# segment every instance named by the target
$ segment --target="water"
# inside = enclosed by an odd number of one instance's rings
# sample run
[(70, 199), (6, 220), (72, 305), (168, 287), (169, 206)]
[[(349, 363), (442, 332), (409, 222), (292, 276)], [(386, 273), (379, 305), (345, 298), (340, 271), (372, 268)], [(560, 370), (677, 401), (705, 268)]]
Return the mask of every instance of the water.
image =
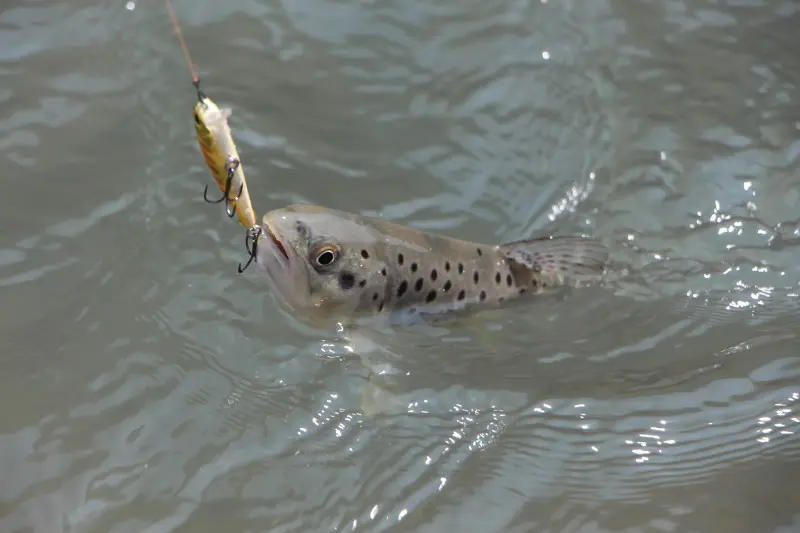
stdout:
[(301, 532), (348, 531), (581, 532), (800, 532), (800, 498), (794, 488), (800, 472), (800, 298), (800, 141), (798, 3), (790, 1), (401, 1), (396, 0), (176, 2), (188, 44), (213, 99), (234, 108), (233, 124), (257, 212), (292, 202), (311, 202), (399, 221), (469, 239), (495, 242), (548, 233), (587, 232), (615, 244), (615, 273), (605, 287), (576, 291), (453, 324), (393, 331), (378, 342), (401, 373), (385, 384), (390, 396), (365, 394), (368, 374), (357, 358), (321, 358), (342, 341), (335, 334), (308, 331), (278, 309), (253, 270), (238, 276), (235, 265), (244, 258), (244, 231), (202, 200), (202, 187), (212, 182), (193, 139), (190, 111), (193, 95), (183, 59), (161, 2), (50, 2), (15, 1), (0, 12), (0, 152), (3, 168), (0, 333), (0, 529), (4, 532)]

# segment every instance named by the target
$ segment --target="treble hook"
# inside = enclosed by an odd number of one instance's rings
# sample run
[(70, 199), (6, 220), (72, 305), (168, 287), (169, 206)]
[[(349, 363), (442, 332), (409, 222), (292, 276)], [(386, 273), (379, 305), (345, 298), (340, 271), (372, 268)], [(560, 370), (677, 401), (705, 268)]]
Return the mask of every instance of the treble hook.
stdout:
[[(236, 207), (231, 205), (229, 196), (236, 170), (240, 164), (239, 160), (230, 156), (225, 165), (227, 172), (227, 176), (225, 188), (223, 195), (219, 200), (210, 200), (207, 195), (208, 191), (208, 184), (204, 190), (204, 199), (207, 203), (216, 204), (225, 200), (226, 213), (230, 219), (235, 215)], [(244, 183), (243, 181), (234, 200), (238, 199), (243, 191)]]
[(243, 267), (240, 261), (238, 268), (238, 272), (241, 274), (246, 270), (254, 259), (256, 259), (257, 254), (258, 240), (260, 237), (263, 230), (260, 226), (254, 226), (247, 229), (245, 241), (245, 246), (250, 258)]

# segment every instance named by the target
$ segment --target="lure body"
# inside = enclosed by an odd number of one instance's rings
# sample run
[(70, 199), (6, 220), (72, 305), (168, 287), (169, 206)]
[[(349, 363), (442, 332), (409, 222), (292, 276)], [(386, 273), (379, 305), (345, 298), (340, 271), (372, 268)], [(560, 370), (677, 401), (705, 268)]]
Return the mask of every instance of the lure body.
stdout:
[(241, 225), (249, 230), (258, 224), (251, 202), (242, 165), (228, 122), (231, 112), (229, 108), (219, 108), (200, 88), (200, 82), (183, 37), (171, 0), (165, 0), (173, 26), (191, 73), (193, 84), (197, 92), (197, 101), (193, 109), (195, 128), (199, 145), (211, 174), (224, 196), (218, 200), (209, 200), (207, 196), (208, 186), (204, 192), (204, 197), (208, 203), (221, 203), (224, 199), (227, 215), (232, 218), (236, 214)]
[(250, 229), (258, 223), (253, 209), (242, 165), (228, 122), (231, 112), (229, 108), (219, 108), (209, 97), (198, 91), (198, 100), (193, 109), (193, 113), (198, 143), (214, 180), (224, 195), (229, 216), (235, 212), (241, 225)]

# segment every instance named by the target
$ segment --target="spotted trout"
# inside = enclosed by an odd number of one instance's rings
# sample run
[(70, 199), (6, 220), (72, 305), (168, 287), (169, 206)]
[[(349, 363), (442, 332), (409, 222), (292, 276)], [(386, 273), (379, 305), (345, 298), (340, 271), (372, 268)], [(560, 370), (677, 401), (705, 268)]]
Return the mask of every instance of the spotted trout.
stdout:
[(607, 247), (595, 239), (570, 236), (525, 240), (492, 245), (460, 240), (387, 221), (312, 205), (298, 204), (270, 211), (264, 215), (253, 255), (274, 295), (296, 315), (315, 322), (321, 319), (349, 320), (391, 314), (425, 314), (499, 305), (505, 302), (533, 295), (552, 288), (602, 277), (609, 254)]

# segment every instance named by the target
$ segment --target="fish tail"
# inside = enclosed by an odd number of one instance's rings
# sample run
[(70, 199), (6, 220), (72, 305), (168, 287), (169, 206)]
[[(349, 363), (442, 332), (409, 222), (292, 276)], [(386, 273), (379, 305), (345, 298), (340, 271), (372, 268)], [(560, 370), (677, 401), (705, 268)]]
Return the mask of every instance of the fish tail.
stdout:
[(596, 239), (568, 236), (517, 241), (506, 243), (499, 246), (499, 250), (510, 259), (525, 266), (535, 272), (547, 276), (581, 277), (602, 275), (609, 257), (609, 250), (604, 244)]

